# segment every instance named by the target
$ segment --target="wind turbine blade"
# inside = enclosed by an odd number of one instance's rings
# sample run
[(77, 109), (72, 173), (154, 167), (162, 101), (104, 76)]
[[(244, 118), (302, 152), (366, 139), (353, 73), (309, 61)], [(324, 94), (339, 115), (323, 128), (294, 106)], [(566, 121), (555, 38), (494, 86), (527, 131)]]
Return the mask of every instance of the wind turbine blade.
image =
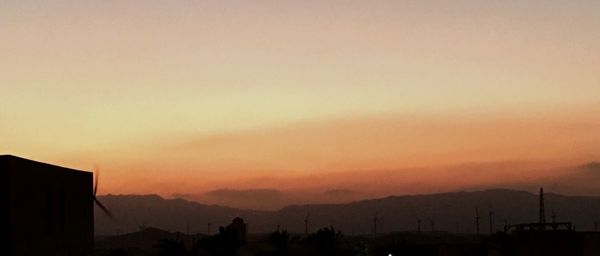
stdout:
[(101, 203), (98, 199), (94, 197), (94, 201), (96, 204), (109, 218), (114, 219), (114, 215)]
[(96, 165), (95, 170), (95, 174), (94, 189), (93, 194), (95, 200), (97, 192), (98, 187), (99, 177), (99, 169)]

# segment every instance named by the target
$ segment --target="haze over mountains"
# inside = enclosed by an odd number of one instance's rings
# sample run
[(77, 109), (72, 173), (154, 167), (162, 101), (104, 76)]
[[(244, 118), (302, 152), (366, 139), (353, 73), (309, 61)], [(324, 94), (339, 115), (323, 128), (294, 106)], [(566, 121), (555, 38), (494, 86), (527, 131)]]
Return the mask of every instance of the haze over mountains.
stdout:
[[(424, 195), (392, 196), (378, 199), (366, 200), (342, 204), (296, 205), (285, 207), (276, 211), (245, 210), (213, 205), (206, 205), (179, 199), (165, 199), (155, 195), (136, 196), (132, 195), (107, 195), (99, 198), (115, 213), (116, 220), (112, 220), (96, 213), (96, 235), (111, 235), (136, 231), (141, 227), (155, 227), (166, 230), (195, 233), (215, 233), (220, 225), (225, 225), (238, 216), (244, 218), (248, 223), (250, 232), (255, 233), (271, 232), (279, 226), (292, 232), (303, 233), (305, 229), (304, 219), (308, 218), (309, 232), (325, 226), (333, 226), (348, 234), (372, 233), (374, 227), (373, 218), (378, 217), (377, 232), (408, 231), (417, 230), (417, 219), (421, 220), (422, 231), (443, 231), (463, 233), (475, 233), (474, 219), (476, 207), (480, 210), (482, 232), (489, 232), (489, 221), (488, 212), (493, 211), (493, 230), (500, 230), (505, 223), (537, 222), (538, 212), (538, 195), (528, 192), (502, 189), (471, 192), (459, 192)], [(548, 193), (546, 197), (547, 220), (551, 222), (552, 210), (556, 216), (556, 221), (572, 221), (578, 230), (591, 230), (600, 219), (600, 197), (582, 196), (566, 196)]]
[[(216, 232), (218, 226), (226, 224), (239, 215), (249, 222), (251, 232), (270, 232), (278, 226), (293, 232), (304, 232), (304, 219), (308, 216), (310, 229), (332, 225), (348, 233), (372, 233), (374, 215), (378, 215), (380, 231), (397, 231), (416, 230), (417, 219), (422, 219), (422, 230), (440, 230), (465, 233), (475, 232), (474, 221), (475, 207), (479, 208), (482, 216), (482, 230), (488, 231), (488, 211), (494, 211), (494, 227), (500, 230), (505, 222), (512, 223), (537, 221), (538, 187), (544, 187), (548, 193), (546, 205), (548, 220), (555, 210), (557, 221), (572, 221), (578, 227), (584, 229), (594, 229), (594, 223), (600, 220), (600, 163), (593, 162), (581, 165), (561, 168), (541, 168), (536, 170), (537, 176), (532, 178), (527, 164), (464, 165), (443, 170), (422, 168), (418, 171), (438, 174), (436, 179), (421, 180), (393, 171), (376, 171), (364, 178), (364, 183), (353, 183), (352, 179), (345, 180), (344, 175), (338, 178), (334, 190), (320, 183), (322, 176), (300, 178), (293, 180), (279, 180), (275, 179), (254, 183), (257, 187), (269, 183), (276, 187), (291, 183), (288, 190), (265, 188), (254, 188), (219, 189), (197, 194), (173, 194), (173, 199), (154, 195), (107, 195), (99, 198), (118, 216), (114, 221), (97, 214), (96, 234), (107, 235), (136, 231), (144, 225), (167, 230), (185, 232), (189, 228), (192, 233)], [(429, 188), (444, 183), (444, 179), (455, 179), (455, 187), (439, 186), (441, 191), (479, 191), (469, 192), (436, 193)], [(501, 190), (488, 190), (491, 188), (506, 188)], [(381, 189), (369, 184), (380, 184)]]
[[(170, 198), (180, 198), (205, 204), (213, 204), (244, 209), (267, 210), (277, 210), (288, 205), (303, 204), (346, 203), (359, 200), (384, 197), (391, 195), (426, 194), (465, 190), (469, 191), (496, 188), (504, 188), (536, 192), (540, 186), (559, 194), (572, 195), (585, 195), (600, 196), (600, 163), (594, 162), (578, 165), (562, 167), (547, 166), (523, 162), (500, 162), (498, 163), (481, 163), (465, 164), (448, 167), (429, 167), (394, 170), (377, 170), (348, 172), (341, 175), (337, 173), (330, 173), (292, 178), (280, 178), (274, 177), (261, 179), (257, 178), (246, 180), (239, 188), (235, 186), (194, 193), (176, 193), (169, 195), (161, 195)], [(240, 180), (235, 180), (236, 184), (240, 184)]]
[(212, 204), (225, 206), (244, 209), (267, 210), (278, 210), (288, 205), (312, 203), (344, 203), (364, 199), (369, 195), (354, 190), (346, 189), (332, 189), (324, 191), (296, 190), (290, 190), (284, 191), (273, 189), (217, 189), (201, 194), (173, 194), (173, 198), (180, 198), (206, 204)]

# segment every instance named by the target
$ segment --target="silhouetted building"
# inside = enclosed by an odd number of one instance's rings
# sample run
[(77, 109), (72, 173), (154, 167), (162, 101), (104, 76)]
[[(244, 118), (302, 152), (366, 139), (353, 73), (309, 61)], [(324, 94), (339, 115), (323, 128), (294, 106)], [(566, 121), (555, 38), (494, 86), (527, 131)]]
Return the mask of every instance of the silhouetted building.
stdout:
[(522, 230), (516, 230), (508, 236), (509, 238), (504, 245), (504, 255), (527, 256), (591, 256), (600, 255), (600, 233), (592, 232), (576, 232), (572, 230), (545, 230), (526, 229)]
[(92, 251), (94, 222), (93, 211), (93, 177), (92, 173), (75, 170), (38, 162), (8, 155), (0, 155), (0, 225), (2, 234), (0, 254), (11, 256), (15, 255), (24, 256), (51, 255), (71, 256), (90, 255)]
[(540, 188), (539, 201), (539, 220), (535, 223), (527, 223), (504, 226), (505, 233), (510, 232), (507, 240), (504, 241), (503, 255), (528, 256), (584, 256), (599, 255), (600, 251), (600, 233), (594, 232), (576, 232), (573, 227), (571, 222), (555, 222), (555, 215), (551, 223), (547, 223), (545, 217), (545, 210), (544, 193), (543, 188)]

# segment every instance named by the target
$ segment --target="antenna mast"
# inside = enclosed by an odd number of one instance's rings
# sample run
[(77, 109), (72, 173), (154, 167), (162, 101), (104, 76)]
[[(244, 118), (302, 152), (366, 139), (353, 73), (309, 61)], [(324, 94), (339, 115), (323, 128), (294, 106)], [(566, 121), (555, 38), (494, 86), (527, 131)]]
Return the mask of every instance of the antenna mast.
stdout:
[(490, 234), (493, 234), (493, 218), (494, 212), (490, 210), (489, 213), (489, 224)]
[(540, 230), (544, 230), (544, 225), (546, 221), (545, 216), (544, 197), (544, 193), (543, 188), (540, 188), (539, 203), (539, 222)]
[(305, 231), (305, 235), (308, 235), (308, 226), (309, 218), (309, 214), (307, 214), (304, 219)]
[(373, 220), (373, 234), (377, 234), (377, 225), (378, 217), (377, 219), (378, 213), (376, 212), (374, 217)]
[(480, 220), (479, 214), (477, 206), (475, 209), (476, 213), (475, 219), (476, 233), (478, 236), (480, 232), (479, 220)]

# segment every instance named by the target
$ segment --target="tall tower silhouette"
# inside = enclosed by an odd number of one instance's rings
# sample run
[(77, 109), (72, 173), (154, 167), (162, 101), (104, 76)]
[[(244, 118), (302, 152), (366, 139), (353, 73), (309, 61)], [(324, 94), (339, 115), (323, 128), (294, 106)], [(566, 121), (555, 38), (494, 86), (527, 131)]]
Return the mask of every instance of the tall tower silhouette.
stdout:
[(489, 213), (489, 226), (490, 234), (493, 234), (493, 218), (494, 212), (490, 210)]
[(480, 219), (478, 209), (476, 206), (475, 210), (476, 214), (475, 219), (476, 233), (478, 236), (480, 232), (479, 219)]
[(543, 230), (544, 228), (544, 224), (546, 223), (545, 214), (544, 197), (544, 193), (543, 188), (540, 188), (539, 203), (539, 219), (540, 229)]
[(373, 234), (377, 234), (377, 228), (378, 216), (378, 212), (376, 212), (373, 219)]
[(305, 235), (308, 235), (308, 230), (309, 232), (308, 228), (309, 218), (309, 214), (307, 214), (304, 219), (305, 233)]

